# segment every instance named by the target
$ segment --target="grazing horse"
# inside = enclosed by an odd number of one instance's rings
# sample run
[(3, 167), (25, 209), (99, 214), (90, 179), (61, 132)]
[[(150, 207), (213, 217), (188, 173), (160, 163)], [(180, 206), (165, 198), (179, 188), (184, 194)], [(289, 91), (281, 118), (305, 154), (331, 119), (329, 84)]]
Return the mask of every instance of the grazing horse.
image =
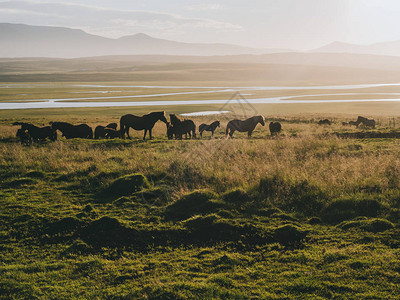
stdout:
[(110, 139), (112, 139), (120, 137), (120, 131), (118, 130), (112, 129), (114, 128), (107, 128), (107, 126), (104, 130), (105, 136), (105, 138)]
[(156, 122), (160, 120), (166, 124), (168, 124), (166, 117), (165, 119), (165, 114), (164, 110), (159, 112), (152, 112), (148, 114), (141, 116), (137, 116), (130, 114), (125, 115), (121, 117), (120, 122), (120, 133), (122, 138), (125, 138), (125, 132), (130, 139), (129, 132), (129, 128), (136, 130), (144, 130), (144, 134), (143, 141), (146, 137), (147, 131), (149, 131), (150, 139), (152, 139), (152, 130)]
[(75, 138), (79, 138), (92, 139), (93, 137), (93, 131), (91, 127), (86, 124), (74, 125), (64, 122), (50, 122), (51, 126), (54, 130), (59, 130), (62, 132), (62, 136), (63, 136), (68, 139)]
[(355, 121), (349, 121), (348, 124), (352, 126), (358, 126), (358, 123)]
[(270, 122), (269, 127), (269, 131), (270, 129), (271, 136), (277, 135), (282, 129), (282, 127), (280, 123), (278, 122)]
[(17, 132), (16, 136), (19, 138), (22, 145), (28, 146), (32, 144), (32, 138), (27, 131), (21, 128), (17, 130)]
[(204, 123), (199, 126), (200, 137), (202, 138), (202, 135), (204, 131), (211, 131), (212, 133), (212, 138), (217, 127), (220, 127), (220, 123), (219, 121), (215, 121), (209, 125), (205, 124)]
[(364, 117), (360, 116), (359, 115), (357, 120), (356, 122), (358, 127), (361, 123), (364, 127), (368, 127), (375, 128), (375, 120), (371, 119), (368, 119)]
[(100, 125), (96, 127), (94, 131), (94, 139), (105, 138), (105, 129), (106, 127)]
[(175, 138), (180, 139), (182, 139), (184, 133), (186, 140), (189, 134), (189, 138), (196, 138), (196, 127), (195, 123), (191, 120), (186, 119), (182, 121), (174, 114), (170, 114), (170, 117), (171, 123), (173, 127), (173, 133), (175, 134)]
[(12, 124), (15, 125), (21, 125), (21, 132), (20, 130), (18, 134), (21, 136), (23, 135), (23, 132), (25, 132), (29, 135), (32, 140), (33, 141), (38, 142), (43, 141), (47, 138), (48, 138), (53, 141), (57, 140), (57, 135), (56, 130), (53, 129), (49, 126), (42, 127), (38, 127), (34, 125), (29, 123), (20, 122), (16, 122)]
[(248, 132), (248, 137), (251, 137), (252, 133), (254, 130), (257, 124), (260, 123), (263, 127), (265, 124), (264, 117), (260, 115), (258, 116), (254, 116), (243, 121), (241, 120), (235, 119), (230, 121), (227, 125), (226, 132), (226, 136), (232, 137), (234, 132), (236, 131), (243, 132)]
[(328, 119), (324, 119), (322, 120), (321, 120), (317, 123), (320, 125), (331, 125), (331, 121)]
[(117, 130), (117, 125), (118, 127), (117, 123), (111, 123), (107, 125), (106, 124), (105, 128), (110, 128), (116, 130)]

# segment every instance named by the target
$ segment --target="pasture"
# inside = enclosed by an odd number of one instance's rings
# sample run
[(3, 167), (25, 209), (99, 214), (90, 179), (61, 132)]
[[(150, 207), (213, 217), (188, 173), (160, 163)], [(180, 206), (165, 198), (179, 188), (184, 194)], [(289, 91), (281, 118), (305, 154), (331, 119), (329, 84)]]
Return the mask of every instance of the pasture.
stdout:
[[(189, 117), (198, 125), (219, 119), (221, 124), (212, 140), (206, 131), (201, 140), (167, 140), (165, 123), (156, 123), (151, 141), (142, 141), (143, 132), (131, 132), (132, 139), (96, 140), (59, 138), (56, 142), (47, 141), (26, 147), (20, 144), (15, 136), (18, 126), (10, 125), (16, 121), (28, 121), (38, 125), (46, 125), (51, 121), (67, 121), (75, 124), (86, 123), (92, 127), (118, 121), (120, 116), (129, 112), (137, 114), (160, 110), (160, 107), (131, 108), (80, 108), (0, 111), (0, 173), (1, 183), (0, 294), (4, 297), (24, 298), (201, 299), (294, 299), (299, 298), (396, 299), (400, 291), (399, 226), (400, 204), (400, 154), (399, 139), (386, 136), (400, 133), (393, 125), (393, 107), (386, 103), (386, 115), (373, 106), (364, 105), (368, 116), (377, 119), (377, 129), (370, 129), (342, 126), (342, 121), (357, 120), (357, 114), (344, 114), (343, 106), (329, 104), (293, 104), (304, 111), (283, 111), (282, 105), (255, 105), (266, 116), (266, 126), (257, 126), (250, 140), (245, 133), (235, 132), (234, 139), (225, 139), (225, 128), (232, 115)], [(167, 114), (211, 110), (209, 106), (172, 106), (166, 108)], [(270, 121), (279, 121), (284, 129), (280, 135), (271, 138), (267, 127)], [(332, 126), (316, 124), (325, 117), (333, 120)], [(361, 132), (366, 138), (356, 138)]]
[[(384, 69), (377, 69), (351, 58), (337, 65), (323, 55), (318, 63), (296, 62), (272, 55), (263, 57), (107, 57), (65, 60), (49, 59), (0, 59), (0, 107), (48, 102), (72, 105), (100, 103), (105, 107), (77, 107), (14, 109), (0, 109), (0, 297), (22, 299), (50, 298), (115, 299), (397, 299), (400, 292), (400, 189), (400, 102), (396, 100), (400, 92), (398, 67), (389, 61)], [(58, 134), (58, 140), (22, 145), (16, 136), (19, 126), (11, 126), (15, 122), (25, 122), (44, 127), (51, 122), (87, 123), (94, 131), (96, 126), (119, 122), (121, 116), (127, 114), (141, 115), (159, 110), (179, 114), (204, 111), (231, 111), (227, 114), (190, 117), (197, 126), (219, 120), (221, 124), (211, 140), (211, 132), (204, 131), (202, 139), (168, 140), (166, 124), (157, 121), (153, 131), (153, 140), (142, 141), (143, 131), (130, 131), (131, 139), (64, 139)], [(245, 132), (235, 132), (233, 139), (225, 139), (226, 124), (238, 115), (264, 115), (266, 120), (264, 127), (258, 124), (249, 140)], [(342, 122), (356, 121), (359, 115), (376, 119), (376, 129), (343, 126)], [(268, 127), (271, 121), (282, 123), (282, 133), (271, 138)], [(248, 105), (227, 100), (237, 91), (254, 104)], [(335, 100), (357, 100), (361, 99), (388, 101), (350, 102), (335, 103)], [(140, 106), (122, 107), (129, 102), (143, 102)], [(333, 121), (331, 126), (317, 124), (322, 119)], [(154, 101), (178, 101), (174, 105)]]

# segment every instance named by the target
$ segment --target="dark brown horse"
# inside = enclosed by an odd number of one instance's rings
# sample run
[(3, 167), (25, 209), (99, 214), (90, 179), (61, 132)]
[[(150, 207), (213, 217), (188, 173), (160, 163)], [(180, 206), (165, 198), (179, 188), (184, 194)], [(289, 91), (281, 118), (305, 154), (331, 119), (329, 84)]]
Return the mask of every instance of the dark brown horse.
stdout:
[(220, 127), (220, 122), (218, 121), (214, 121), (214, 122), (209, 125), (208, 125), (204, 123), (199, 126), (199, 130), (200, 136), (202, 139), (202, 135), (204, 131), (211, 131), (212, 133), (212, 138), (217, 127)]
[(107, 126), (104, 130), (105, 136), (105, 138), (110, 139), (114, 139), (120, 137), (120, 131), (118, 130), (116, 130), (112, 128), (107, 128)]
[(42, 127), (38, 127), (34, 125), (29, 123), (20, 122), (16, 122), (12, 124), (15, 125), (21, 125), (21, 131), (19, 131), (20, 136), (24, 132), (28, 133), (31, 138), (33, 142), (39, 142), (43, 141), (47, 138), (53, 141), (57, 140), (57, 135), (56, 130), (53, 129), (49, 126)]
[(183, 134), (184, 135), (185, 135), (186, 140), (189, 134), (189, 138), (196, 138), (196, 127), (195, 123), (191, 120), (186, 119), (182, 121), (174, 114), (170, 114), (171, 126), (172, 124), (173, 132), (174, 134), (176, 139), (182, 139)]
[(234, 132), (236, 131), (243, 132), (248, 132), (248, 137), (251, 137), (252, 133), (254, 130), (257, 124), (260, 123), (263, 127), (265, 124), (264, 117), (260, 115), (258, 116), (254, 116), (243, 121), (241, 120), (235, 119), (230, 121), (227, 125), (226, 132), (226, 136), (232, 137)]
[(269, 128), (271, 135), (272, 136), (276, 135), (281, 132), (282, 128), (281, 124), (278, 122), (270, 122), (269, 127)]
[(359, 126), (361, 124), (365, 127), (375, 128), (375, 120), (373, 119), (368, 119), (364, 117), (360, 116), (358, 116), (358, 118), (356, 122), (357, 126)]
[(129, 128), (136, 130), (144, 130), (144, 135), (143, 139), (144, 141), (148, 130), (149, 132), (150, 139), (152, 139), (152, 130), (154, 126), (157, 121), (161, 121), (168, 125), (168, 121), (165, 117), (165, 111), (161, 111), (159, 112), (152, 112), (148, 114), (141, 116), (137, 116), (130, 114), (125, 115), (121, 117), (120, 122), (120, 133), (122, 138), (125, 138), (125, 132), (130, 139), (129, 132)]
[(104, 127), (109, 128), (116, 130), (117, 130), (117, 125), (118, 127), (117, 123), (110, 123)]
[(50, 122), (51, 126), (54, 130), (59, 130), (62, 132), (62, 136), (63, 136), (68, 139), (75, 138), (93, 139), (93, 131), (91, 127), (86, 124), (74, 125), (71, 124), (66, 122)]
[(16, 136), (19, 138), (22, 145), (28, 146), (32, 144), (32, 138), (29, 134), (27, 130), (24, 130), (21, 128), (17, 130), (17, 132)]

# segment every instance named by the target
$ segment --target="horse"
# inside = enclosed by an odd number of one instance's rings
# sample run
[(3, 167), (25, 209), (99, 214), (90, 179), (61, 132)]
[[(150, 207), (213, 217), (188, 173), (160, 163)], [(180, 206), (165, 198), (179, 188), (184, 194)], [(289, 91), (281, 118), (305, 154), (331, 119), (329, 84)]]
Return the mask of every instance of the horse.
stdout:
[(105, 136), (105, 138), (110, 139), (112, 139), (120, 137), (120, 131), (118, 130), (112, 129), (114, 128), (107, 128), (107, 126), (104, 130)]
[(105, 129), (106, 127), (100, 125), (96, 127), (94, 131), (94, 139), (105, 138)]
[(175, 134), (175, 131), (173, 126), (169, 121), (167, 124), (167, 138), (170, 140), (172, 140)]
[(126, 132), (129, 139), (130, 138), (129, 133), (129, 128), (136, 130), (144, 130), (144, 134), (143, 141), (146, 137), (147, 131), (149, 131), (150, 139), (152, 139), (152, 130), (154, 126), (157, 121), (161, 121), (167, 124), (168, 122), (165, 116), (165, 111), (160, 111), (158, 112), (152, 112), (148, 114), (141, 116), (137, 116), (130, 114), (125, 115), (120, 118), (120, 133), (122, 138), (124, 138)]
[(364, 127), (368, 127), (375, 128), (375, 120), (371, 119), (368, 119), (364, 117), (360, 116), (358, 116), (358, 118), (356, 122), (357, 124), (357, 128), (361, 123)]
[(325, 120), (321, 120), (317, 123), (320, 125), (331, 125), (331, 121), (327, 119), (323, 119)]
[(171, 123), (173, 127), (173, 131), (175, 135), (175, 139), (176, 138), (181, 140), (184, 133), (186, 140), (189, 134), (189, 138), (196, 138), (196, 127), (195, 123), (191, 120), (186, 119), (182, 121), (174, 114), (170, 114), (170, 117)]
[(109, 123), (109, 124), (104, 127), (106, 128), (110, 128), (116, 130), (117, 130), (117, 125), (118, 127), (117, 123)]
[(353, 126), (358, 126), (358, 123), (355, 121), (350, 121), (349, 120), (348, 125)]
[(17, 130), (16, 136), (19, 138), (22, 145), (28, 146), (32, 144), (32, 138), (27, 131), (21, 128)]
[(71, 124), (66, 122), (50, 122), (51, 126), (54, 130), (59, 130), (62, 132), (62, 136), (63, 136), (68, 139), (75, 138), (81, 138), (92, 139), (93, 137), (93, 131), (91, 127), (86, 124), (74, 125)]
[(282, 129), (282, 127), (280, 123), (278, 122), (270, 122), (269, 127), (269, 131), (270, 129), (271, 136), (277, 135)]
[(200, 136), (202, 139), (202, 135), (204, 131), (211, 131), (212, 133), (212, 138), (217, 127), (220, 127), (220, 122), (218, 121), (214, 121), (214, 122), (209, 125), (208, 125), (204, 123), (199, 126), (199, 130)]
[(248, 132), (248, 137), (251, 137), (252, 133), (254, 130), (257, 124), (259, 123), (263, 126), (265, 126), (264, 116), (258, 115), (260, 116), (254, 116), (243, 121), (241, 120), (235, 119), (228, 122), (226, 129), (226, 135), (228, 138), (228, 133), (230, 138), (232, 138), (235, 131), (244, 132)]
[(13, 125), (21, 125), (21, 130), (18, 135), (23, 136), (23, 132), (27, 132), (32, 140), (33, 141), (38, 142), (43, 141), (47, 138), (48, 138), (52, 141), (58, 140), (57, 139), (57, 135), (56, 130), (53, 129), (49, 126), (42, 127), (38, 127), (34, 125), (29, 123), (19, 122), (14, 122)]

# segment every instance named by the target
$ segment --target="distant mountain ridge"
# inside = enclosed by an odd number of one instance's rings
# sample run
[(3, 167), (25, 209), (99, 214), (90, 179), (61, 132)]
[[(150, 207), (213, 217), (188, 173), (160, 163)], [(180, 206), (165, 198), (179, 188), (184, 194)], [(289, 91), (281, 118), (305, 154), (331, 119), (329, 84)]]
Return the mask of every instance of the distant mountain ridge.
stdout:
[(310, 52), (331, 53), (347, 53), (370, 54), (376, 55), (395, 56), (400, 56), (400, 40), (395, 41), (385, 42), (376, 43), (368, 45), (359, 45), (348, 43), (338, 42), (334, 42), (319, 48), (311, 50)]
[(283, 52), (289, 52), (289, 50), (281, 49), (260, 49), (227, 44), (214, 44), (186, 43), (154, 38), (148, 35), (142, 33), (126, 36), (116, 39), (107, 38), (87, 33), (82, 30), (62, 27), (40, 26), (35, 26), (20, 24), (0, 23), (0, 57), (39, 57), (70, 58), (96, 56), (111, 55), (196, 55), (202, 56), (225, 55), (254, 54), (261, 54)]

